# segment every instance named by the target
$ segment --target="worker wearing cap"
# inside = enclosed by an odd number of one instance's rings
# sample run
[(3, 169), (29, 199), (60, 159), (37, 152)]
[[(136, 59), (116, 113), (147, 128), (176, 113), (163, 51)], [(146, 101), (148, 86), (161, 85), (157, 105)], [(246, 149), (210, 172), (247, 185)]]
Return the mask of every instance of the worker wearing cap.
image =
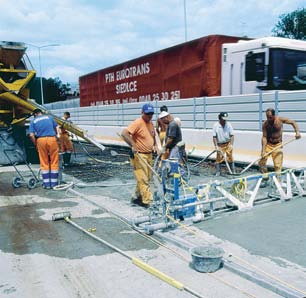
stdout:
[(231, 124), (227, 121), (228, 117), (228, 113), (224, 112), (220, 112), (218, 116), (219, 121), (214, 124), (213, 129), (213, 141), (216, 151), (217, 149), (216, 168), (216, 176), (220, 176), (220, 165), (224, 160), (224, 154), (226, 154), (226, 159), (230, 166), (233, 173), (235, 172), (235, 167), (233, 157), (234, 130)]
[[(162, 120), (167, 126), (165, 141), (165, 144), (163, 148), (165, 152), (163, 159), (170, 158), (180, 158), (180, 148), (176, 145), (182, 141), (182, 134), (180, 126), (174, 119), (172, 115), (165, 111), (163, 111), (160, 113), (158, 118)], [(184, 150), (184, 148), (181, 149)]]
[(128, 127), (123, 130), (121, 134), (126, 143), (131, 147), (133, 155), (132, 154), (131, 163), (134, 169), (134, 173), (137, 184), (136, 185), (135, 192), (132, 198), (132, 202), (146, 208), (152, 203), (152, 194), (150, 188), (151, 172), (153, 159), (152, 152), (156, 151), (155, 136), (155, 131), (152, 119), (154, 112), (154, 108), (151, 104), (147, 103), (142, 106), (142, 116), (131, 123)]
[(42, 175), (43, 181), (43, 187), (47, 189), (52, 188), (58, 184), (59, 157), (58, 153), (59, 153), (58, 145), (56, 136), (57, 134), (57, 124), (54, 120), (50, 115), (44, 115), (40, 109), (36, 109), (33, 111), (34, 119), (30, 122), (30, 126), (29, 130), (30, 134), (30, 138), (36, 147), (38, 151), (40, 163), (40, 167)]

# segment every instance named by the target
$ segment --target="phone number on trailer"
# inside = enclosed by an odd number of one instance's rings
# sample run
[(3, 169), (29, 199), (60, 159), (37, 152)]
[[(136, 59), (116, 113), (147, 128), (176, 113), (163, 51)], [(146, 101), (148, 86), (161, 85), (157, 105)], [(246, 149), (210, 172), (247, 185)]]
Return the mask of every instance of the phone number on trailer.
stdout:
[(139, 102), (148, 101), (157, 101), (172, 100), (179, 99), (180, 97), (180, 90), (177, 90), (173, 91), (169, 91), (171, 92), (166, 91), (158, 93), (156, 93), (145, 95), (141, 95), (138, 100)]

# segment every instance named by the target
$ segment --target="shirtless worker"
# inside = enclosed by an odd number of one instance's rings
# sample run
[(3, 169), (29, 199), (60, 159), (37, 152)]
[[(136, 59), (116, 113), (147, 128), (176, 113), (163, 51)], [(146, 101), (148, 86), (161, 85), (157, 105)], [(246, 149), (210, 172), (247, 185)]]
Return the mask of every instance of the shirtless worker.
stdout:
[[(262, 159), (258, 162), (259, 168), (262, 173), (267, 173), (267, 168), (266, 166), (269, 155), (268, 153), (277, 147), (280, 147), (271, 153), (274, 166), (274, 171), (278, 173), (282, 172), (283, 158), (282, 140), (283, 130), (283, 124), (291, 124), (295, 131), (295, 138), (300, 139), (301, 137), (297, 123), (293, 120), (283, 117), (276, 116), (274, 108), (269, 108), (266, 110), (266, 114), (267, 120), (263, 123), (262, 130), (262, 148), (261, 153)], [(263, 183), (262, 187), (267, 186), (267, 178)]]

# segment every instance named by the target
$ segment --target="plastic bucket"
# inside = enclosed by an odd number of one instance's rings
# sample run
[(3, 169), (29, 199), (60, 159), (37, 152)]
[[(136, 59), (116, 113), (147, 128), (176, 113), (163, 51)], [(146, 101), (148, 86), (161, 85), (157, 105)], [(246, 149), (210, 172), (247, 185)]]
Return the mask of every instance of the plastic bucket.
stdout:
[(218, 247), (206, 246), (207, 247), (201, 246), (203, 247), (195, 247), (190, 250), (190, 251), (192, 258), (192, 264), (195, 270), (202, 272), (208, 273), (217, 271), (221, 266), (222, 260), (223, 254), (224, 256), (224, 251), (223, 249)]

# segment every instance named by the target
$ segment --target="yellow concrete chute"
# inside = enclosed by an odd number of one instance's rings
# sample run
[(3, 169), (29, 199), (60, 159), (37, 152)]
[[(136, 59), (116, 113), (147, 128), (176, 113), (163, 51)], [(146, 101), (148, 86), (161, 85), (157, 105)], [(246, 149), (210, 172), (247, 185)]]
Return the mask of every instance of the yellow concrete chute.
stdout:
[[(22, 109), (26, 113), (30, 114), (36, 109), (42, 109), (43, 113), (51, 115), (58, 124), (63, 127), (68, 131), (93, 144), (102, 150), (106, 149), (103, 145), (94, 140), (94, 138), (88, 135), (86, 131), (85, 131), (79, 127), (68, 121), (66, 121), (49, 112), (42, 106), (33, 101), (29, 100), (25, 100), (10, 92), (0, 93), (0, 102), (6, 102), (10, 104), (16, 108)], [(24, 118), (16, 121), (22, 121), (26, 118)]]
[(26, 49), (25, 43), (15, 42), (10, 42), (2, 41), (0, 44), (0, 92), (11, 91), (18, 93), (25, 88), (35, 75), (36, 74), (35, 70), (27, 68), (23, 59)]
[[(46, 109), (30, 99), (29, 98), (29, 91), (27, 87), (30, 81), (34, 78), (36, 74), (35, 70), (28, 68), (25, 58), (26, 44), (19, 42), (12, 42), (2, 41), (0, 44), (0, 127), (6, 127), (12, 125), (24, 125), (27, 118), (29, 118), (34, 110), (39, 108), (46, 114), (50, 114)], [(52, 115), (55, 120), (59, 125), (64, 127), (68, 131), (93, 144), (102, 150), (106, 149), (100, 144), (87, 134), (88, 133), (77, 126), (54, 115)]]

